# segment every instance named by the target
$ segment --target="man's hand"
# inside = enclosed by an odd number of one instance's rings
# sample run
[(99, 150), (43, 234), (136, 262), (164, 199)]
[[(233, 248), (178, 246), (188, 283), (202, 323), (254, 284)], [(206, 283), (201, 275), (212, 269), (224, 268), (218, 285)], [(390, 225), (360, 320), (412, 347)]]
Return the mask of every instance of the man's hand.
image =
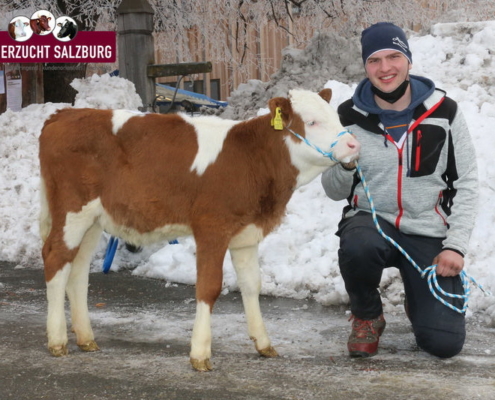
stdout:
[(436, 271), (437, 275), (446, 277), (459, 275), (462, 270), (464, 266), (464, 259), (461, 255), (454, 251), (450, 250), (444, 250), (436, 256), (433, 261), (433, 265), (437, 264)]

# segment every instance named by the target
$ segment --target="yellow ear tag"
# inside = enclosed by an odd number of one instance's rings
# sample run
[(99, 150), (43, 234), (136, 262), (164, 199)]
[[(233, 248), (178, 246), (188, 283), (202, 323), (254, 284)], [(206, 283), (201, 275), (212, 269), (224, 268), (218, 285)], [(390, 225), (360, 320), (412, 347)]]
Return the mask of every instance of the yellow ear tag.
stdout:
[(271, 123), (275, 130), (283, 130), (283, 122), (281, 114), (281, 109), (280, 107), (276, 107), (275, 113), (275, 117), (272, 119)]

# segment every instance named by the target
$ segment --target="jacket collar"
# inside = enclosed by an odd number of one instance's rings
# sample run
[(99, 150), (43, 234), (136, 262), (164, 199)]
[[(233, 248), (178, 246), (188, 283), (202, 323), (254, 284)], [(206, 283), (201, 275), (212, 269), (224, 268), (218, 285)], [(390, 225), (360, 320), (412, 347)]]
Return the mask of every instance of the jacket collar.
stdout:
[[(345, 126), (355, 124), (368, 131), (378, 134), (384, 134), (380, 126), (380, 114), (383, 112), (392, 112), (397, 113), (397, 111), (383, 110), (377, 106), (372, 97), (372, 93), (370, 88), (371, 84), (367, 78), (359, 84), (353, 97), (349, 100), (343, 103), (338, 109), (342, 124)], [(410, 106), (405, 111), (410, 112), (414, 110), (413, 115), (413, 119), (417, 120), (428, 110), (436, 105), (440, 100), (446, 96), (446, 92), (440, 89), (435, 88), (434, 83), (430, 80), (426, 78), (410, 75), (413, 92), (413, 99)], [(371, 95), (369, 99), (365, 94), (368, 90)], [(373, 104), (370, 105), (370, 98)]]

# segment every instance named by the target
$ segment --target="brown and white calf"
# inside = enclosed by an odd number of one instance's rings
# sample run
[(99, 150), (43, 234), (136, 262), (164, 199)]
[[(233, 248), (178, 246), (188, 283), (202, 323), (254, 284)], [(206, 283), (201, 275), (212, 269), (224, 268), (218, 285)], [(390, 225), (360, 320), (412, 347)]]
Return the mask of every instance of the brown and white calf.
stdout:
[[(329, 105), (331, 90), (325, 89), (319, 94), (293, 89), (288, 98), (274, 98), (269, 101), (270, 114), (242, 122), (221, 119), (217, 117), (189, 117), (184, 114), (171, 115), (145, 114), (121, 110), (64, 109), (51, 116), (44, 125), (40, 139), (41, 191), (42, 203), (40, 231), (44, 243), (43, 252), (48, 303), (47, 331), (49, 351), (56, 356), (66, 355), (68, 341), (64, 308), (65, 291), (70, 301), (72, 326), (80, 349), (87, 351), (98, 350), (90, 323), (87, 304), (87, 291), (90, 260), (103, 230), (134, 245), (141, 245), (193, 234), (197, 248), (196, 317), (192, 334), (190, 360), (196, 370), (210, 370), (211, 344), (210, 318), (214, 304), (222, 289), (222, 267), (226, 250), (230, 251), (242, 296), (250, 336), (260, 354), (268, 357), (277, 356), (265, 329), (259, 305), (261, 280), (257, 254), (259, 242), (281, 222), (288, 202), (296, 188), (309, 182), (336, 162), (323, 156), (289, 132), (287, 126), (321, 148), (327, 151), (343, 128), (336, 113)], [(335, 158), (349, 163), (358, 156), (360, 145), (351, 134), (345, 133), (333, 149)], [(281, 113), (282, 125), (277, 131), (270, 123), (276, 112)]]

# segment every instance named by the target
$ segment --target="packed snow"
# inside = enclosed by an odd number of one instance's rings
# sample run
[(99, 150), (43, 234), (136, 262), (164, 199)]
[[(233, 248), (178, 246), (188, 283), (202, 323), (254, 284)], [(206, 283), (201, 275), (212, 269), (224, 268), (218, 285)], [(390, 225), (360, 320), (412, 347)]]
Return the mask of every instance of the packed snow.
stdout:
[[(428, 36), (410, 36), (413, 59), (413, 74), (427, 76), (459, 103), (468, 122), (478, 158), (480, 185), (479, 213), (470, 243), (470, 252), (466, 258), (466, 271), (487, 290), (495, 292), (495, 269), (492, 264), (494, 259), (495, 237), (491, 235), (491, 229), (495, 224), (495, 209), (489, 206), (495, 190), (495, 166), (492, 162), (495, 148), (495, 136), (492, 131), (495, 126), (495, 21), (481, 23), (439, 24), (434, 26)], [(318, 179), (296, 191), (288, 206), (285, 220), (278, 229), (269, 235), (260, 246), (260, 263), (262, 271), (262, 294), (299, 298), (312, 298), (325, 305), (347, 304), (348, 299), (338, 268), (337, 258), (338, 240), (335, 233), (344, 203), (332, 201), (326, 197)], [(20, 267), (31, 266), (42, 268), (40, 239), (38, 230), (39, 188), (38, 138), (45, 119), (57, 109), (71, 105), (47, 103), (27, 107), (18, 112), (7, 111), (0, 115), (0, 260), (14, 262)], [(192, 238), (179, 238), (179, 244), (162, 244), (149, 247), (137, 254), (127, 253), (121, 242), (111, 270), (117, 272), (123, 268), (132, 268), (134, 274), (180, 283), (195, 284), (195, 245)], [(87, 79), (77, 80), (72, 85), (79, 91), (74, 107), (116, 108), (135, 109), (141, 106), (141, 101), (135, 92), (133, 84), (121, 78), (95, 75)], [(315, 64), (317, 45), (310, 51), (292, 53), (283, 66), (283, 78), (266, 86), (285, 94), (295, 81), (289, 78), (300, 74), (302, 67), (305, 76), (310, 77), (314, 71), (323, 71)], [(398, 271), (394, 267), (384, 271), (381, 287), (386, 313), (403, 312), (403, 288)], [(486, 296), (481, 290), (472, 287), (468, 316), (475, 312), (484, 317), (488, 324), (495, 325), (495, 296)], [(323, 75), (309, 81), (320, 81), (333, 90), (334, 96), (331, 103), (334, 107), (351, 96), (358, 82), (344, 83)], [(253, 104), (249, 100), (253, 90), (264, 86), (254, 81), (241, 86), (232, 100), (247, 102), (238, 106), (245, 108)], [(235, 274), (228, 254), (224, 264), (224, 293), (237, 289)], [(100, 273), (108, 237), (104, 234), (92, 265), (92, 272)], [(358, 56), (355, 65), (345, 65), (345, 69), (352, 71), (362, 67)], [(311, 84), (301, 80), (298, 85), (313, 89)], [(292, 69), (288, 59), (296, 60)], [(243, 90), (246, 96), (238, 96)], [(259, 108), (259, 114), (267, 111)]]

